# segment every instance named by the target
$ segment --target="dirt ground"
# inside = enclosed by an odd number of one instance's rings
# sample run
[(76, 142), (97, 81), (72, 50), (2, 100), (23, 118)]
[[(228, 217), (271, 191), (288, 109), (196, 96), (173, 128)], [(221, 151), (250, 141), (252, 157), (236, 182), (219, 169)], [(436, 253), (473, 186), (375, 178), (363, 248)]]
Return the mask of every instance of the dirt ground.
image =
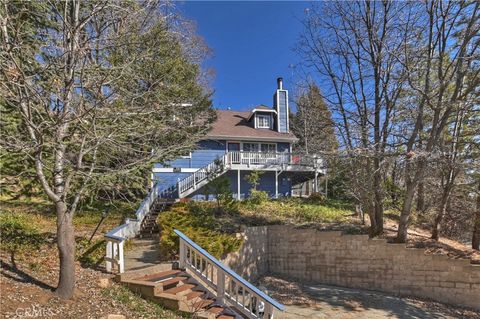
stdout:
[[(145, 301), (117, 284), (110, 282), (106, 288), (100, 285), (99, 278), (112, 278), (112, 276), (97, 270), (82, 267), (76, 264), (77, 288), (73, 299), (66, 301), (61, 300), (54, 294), (53, 290), (57, 282), (58, 270), (58, 263), (55, 250), (43, 252), (44, 256), (40, 253), (36, 253), (34, 258), (29, 258), (30, 261), (24, 260), (17, 261), (18, 269), (14, 269), (4, 254), (0, 255), (1, 262), (0, 289), (1, 294), (0, 303), (0, 318), (93, 318), (103, 318), (110, 314), (123, 315), (127, 318), (158, 318), (173, 319), (182, 317), (155, 304)], [(35, 258), (39, 264), (32, 269), (32, 263)]]
[[(439, 241), (437, 241), (430, 239), (430, 232), (417, 227), (409, 227), (408, 234), (407, 247), (424, 248), (427, 254), (438, 254), (447, 255), (451, 258), (456, 259), (470, 259), (472, 263), (480, 264), (480, 251), (475, 251), (468, 246), (458, 241), (444, 237), (440, 237)], [(396, 235), (398, 224), (394, 221), (386, 219), (384, 228), (385, 232), (383, 237), (392, 240)]]
[(323, 285), (292, 282), (284, 278), (273, 276), (267, 276), (259, 279), (258, 286), (265, 290), (275, 299), (286, 305), (286, 312), (276, 313), (276, 318), (289, 319), (302, 319), (306, 318), (331, 319), (389, 319), (432, 318), (444, 319), (463, 318), (467, 319), (480, 318), (480, 312), (473, 311), (429, 301), (424, 301), (412, 298), (402, 298), (377, 292)]

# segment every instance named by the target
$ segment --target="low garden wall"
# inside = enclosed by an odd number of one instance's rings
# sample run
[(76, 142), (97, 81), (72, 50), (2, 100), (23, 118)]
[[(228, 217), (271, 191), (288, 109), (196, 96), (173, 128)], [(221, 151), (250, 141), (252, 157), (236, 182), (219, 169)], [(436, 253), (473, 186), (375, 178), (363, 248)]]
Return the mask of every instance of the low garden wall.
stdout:
[(238, 252), (228, 254), (223, 263), (249, 281), (254, 281), (264, 274), (268, 272), (268, 258), (267, 254), (268, 250), (268, 228), (264, 226), (262, 227), (250, 227), (245, 230), (243, 234), (244, 239), (243, 243)]
[(239, 252), (227, 258), (229, 266), (250, 280), (268, 272), (299, 280), (355, 288), (376, 290), (395, 294), (421, 297), (480, 310), (480, 265), (473, 265), (467, 260), (456, 260), (440, 255), (426, 255), (423, 249), (406, 248), (404, 244), (390, 244), (383, 240), (370, 239), (365, 235), (347, 235), (340, 232), (320, 231), (309, 229), (300, 229), (288, 226), (250, 227), (245, 233), (245, 242)]

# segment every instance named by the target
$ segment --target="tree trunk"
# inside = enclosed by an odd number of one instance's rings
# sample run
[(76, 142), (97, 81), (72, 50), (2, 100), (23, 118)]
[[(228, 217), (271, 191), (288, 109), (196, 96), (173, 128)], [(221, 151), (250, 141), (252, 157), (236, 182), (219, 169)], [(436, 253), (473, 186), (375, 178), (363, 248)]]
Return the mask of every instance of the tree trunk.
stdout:
[(476, 211), (474, 217), (474, 227), (472, 237), (472, 248), (476, 250), (480, 250), (480, 180), (478, 183), (478, 190), (476, 202)]
[(59, 251), (60, 265), (60, 269), (58, 285), (55, 293), (62, 299), (69, 299), (73, 296), (75, 288), (75, 245), (76, 247), (72, 217), (72, 216), (68, 211), (64, 202), (57, 202), (56, 206), (57, 216), (57, 246)]
[(442, 221), (447, 207), (448, 199), (450, 194), (450, 190), (449, 189), (445, 189), (443, 193), (443, 194), (442, 198), (438, 207), (437, 215), (436, 215), (432, 229), (431, 239), (438, 240), (439, 239), (440, 225)]
[(425, 210), (425, 203), (424, 186), (424, 182), (422, 181), (420, 181), (417, 188), (417, 197), (416, 210), (419, 212), (424, 212)]
[(396, 242), (405, 243), (407, 239), (407, 232), (409, 223), (410, 215), (411, 210), (413, 202), (415, 190), (415, 186), (412, 182), (408, 182), (406, 188), (406, 192), (404, 198), (404, 202), (401, 213), (399, 222), (397, 235)]

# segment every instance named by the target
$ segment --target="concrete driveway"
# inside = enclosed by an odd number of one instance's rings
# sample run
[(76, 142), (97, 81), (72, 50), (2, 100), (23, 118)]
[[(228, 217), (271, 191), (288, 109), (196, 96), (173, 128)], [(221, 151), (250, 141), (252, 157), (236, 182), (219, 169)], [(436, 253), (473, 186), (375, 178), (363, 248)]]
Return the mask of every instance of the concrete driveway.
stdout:
[(381, 293), (364, 290), (344, 288), (316, 284), (312, 285), (304, 283), (291, 282), (277, 277), (268, 276), (261, 279), (257, 284), (265, 289), (273, 297), (286, 305), (286, 311), (276, 313), (275, 317), (279, 319), (295, 319), (316, 318), (341, 319), (374, 319), (397, 318), (401, 319), (422, 318), (436, 318), (440, 319), (461, 318), (480, 318), (480, 313), (437, 303), (421, 301), (415, 299), (395, 297)]

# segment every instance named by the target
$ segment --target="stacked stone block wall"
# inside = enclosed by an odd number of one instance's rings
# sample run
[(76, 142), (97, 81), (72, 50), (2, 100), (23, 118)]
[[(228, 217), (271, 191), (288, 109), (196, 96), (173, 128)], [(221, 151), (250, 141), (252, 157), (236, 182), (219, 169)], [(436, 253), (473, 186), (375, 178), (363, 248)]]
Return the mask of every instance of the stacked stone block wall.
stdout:
[(452, 304), (466, 306), (480, 310), (480, 265), (473, 265), (467, 260), (456, 260), (440, 255), (426, 255), (423, 249), (406, 248), (404, 244), (390, 244), (383, 240), (370, 239), (365, 235), (344, 235), (340, 232), (329, 232), (310, 229), (298, 229), (287, 226), (268, 226), (268, 268), (269, 272), (304, 281), (321, 283), (356, 288), (377, 290), (395, 294), (422, 297)]
[(243, 234), (244, 240), (243, 244), (238, 252), (228, 254), (223, 261), (223, 263), (239, 274), (244, 278), (250, 281), (254, 281), (267, 272), (268, 272), (268, 227), (261, 226), (263, 227), (253, 227), (247, 228)]
[(224, 259), (225, 264), (249, 281), (253, 281), (268, 272), (303, 281), (348, 287), (376, 290), (400, 295), (421, 297), (451, 304), (469, 307), (480, 310), (480, 265), (473, 265), (467, 260), (455, 260), (442, 255), (426, 255), (423, 249), (406, 248), (404, 244), (390, 244), (384, 240), (370, 239), (365, 235), (347, 235), (340, 232), (320, 231), (309, 229), (301, 229), (288, 226), (248, 227), (244, 234), (244, 243), (238, 252), (230, 254)]

